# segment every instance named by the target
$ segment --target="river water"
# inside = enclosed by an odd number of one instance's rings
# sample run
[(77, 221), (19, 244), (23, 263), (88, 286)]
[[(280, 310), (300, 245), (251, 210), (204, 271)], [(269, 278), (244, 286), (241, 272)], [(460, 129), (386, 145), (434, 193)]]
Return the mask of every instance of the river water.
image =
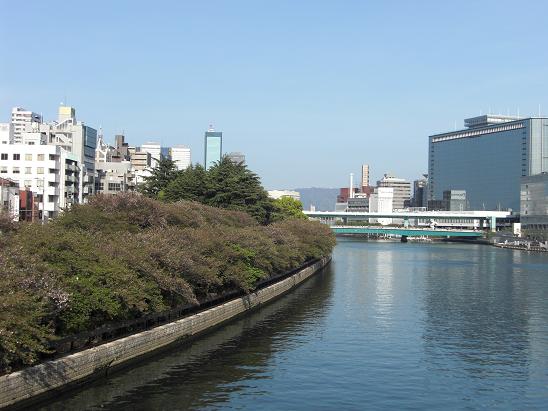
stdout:
[(52, 410), (95, 409), (107, 410), (140, 409), (241, 409), (256, 410), (467, 409), (548, 409), (548, 254), (533, 254), (481, 245), (433, 243), (406, 243), (339, 239), (330, 266), (291, 293), (255, 312), (199, 339), (145, 360), (140, 364), (49, 402), (43, 409)]

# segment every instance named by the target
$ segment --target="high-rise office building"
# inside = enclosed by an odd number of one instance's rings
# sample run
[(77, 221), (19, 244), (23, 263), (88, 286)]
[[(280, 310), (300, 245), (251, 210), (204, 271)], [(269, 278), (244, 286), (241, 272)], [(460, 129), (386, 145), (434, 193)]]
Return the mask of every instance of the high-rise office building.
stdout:
[(466, 129), (429, 136), (429, 160), (428, 193), (429, 200), (439, 200), (443, 198), (443, 192), (447, 190), (465, 190), (470, 209), (485, 210), (508, 209), (518, 210), (520, 205), (520, 178), (548, 171), (548, 118), (522, 118), (493, 115), (485, 115), (464, 120)]
[(10, 143), (18, 144), (22, 142), (22, 133), (26, 131), (26, 127), (33, 122), (38, 123), (42, 123), (42, 116), (38, 114), (31, 111), (26, 110), (21, 107), (14, 107), (11, 114), (12, 134), (12, 140)]
[(204, 168), (208, 169), (217, 162), (221, 161), (222, 153), (222, 132), (217, 132), (211, 127), (205, 132), (204, 151)]
[(154, 168), (156, 167), (162, 158), (162, 154), (161, 151), (162, 149), (160, 143), (156, 142), (146, 142), (145, 144), (141, 145), (140, 150), (140, 151), (149, 153), (151, 157), (151, 167)]
[(405, 208), (405, 206), (409, 201), (411, 197), (411, 183), (403, 179), (392, 176), (385, 174), (383, 178), (376, 183), (378, 187), (393, 187), (393, 209), (396, 210)]
[(178, 170), (184, 170), (191, 165), (191, 151), (189, 147), (182, 145), (176, 145), (170, 149), (170, 156), (172, 160), (175, 164)]
[(363, 164), (362, 167), (362, 174), (361, 187), (368, 187), (369, 185), (369, 165), (365, 164)]

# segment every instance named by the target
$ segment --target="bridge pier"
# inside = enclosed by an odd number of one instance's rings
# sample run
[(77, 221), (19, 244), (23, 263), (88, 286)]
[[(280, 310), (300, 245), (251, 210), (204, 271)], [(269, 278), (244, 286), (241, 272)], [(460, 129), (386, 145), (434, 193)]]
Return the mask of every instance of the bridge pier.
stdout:
[(490, 228), (491, 232), (496, 232), (496, 218), (497, 217), (493, 216), (491, 217), (490, 218)]

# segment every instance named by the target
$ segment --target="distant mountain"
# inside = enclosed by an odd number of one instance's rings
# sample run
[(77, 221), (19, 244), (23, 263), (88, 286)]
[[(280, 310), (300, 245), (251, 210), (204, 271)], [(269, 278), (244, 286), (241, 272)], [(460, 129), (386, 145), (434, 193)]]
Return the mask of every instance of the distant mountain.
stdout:
[(318, 188), (314, 187), (310, 188), (297, 188), (293, 190), (300, 192), (301, 200), (303, 204), (303, 210), (309, 210), (312, 203), (315, 206), (317, 211), (333, 211), (335, 208), (336, 199), (339, 192), (339, 188)]

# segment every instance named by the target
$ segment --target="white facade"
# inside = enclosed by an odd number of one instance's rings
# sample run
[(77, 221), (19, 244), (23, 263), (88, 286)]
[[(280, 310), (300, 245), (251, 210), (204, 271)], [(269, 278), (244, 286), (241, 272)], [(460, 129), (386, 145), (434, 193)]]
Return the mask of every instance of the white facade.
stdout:
[(161, 147), (160, 143), (154, 142), (147, 142), (140, 147), (140, 151), (144, 152), (148, 152), (151, 156), (151, 167), (154, 168), (156, 167), (161, 159)]
[[(369, 196), (369, 212), (393, 212), (394, 189), (391, 187), (379, 187)], [(369, 220), (370, 223), (379, 223), (383, 225), (387, 225), (392, 223), (392, 218), (380, 218), (376, 219), (374, 218)]]
[(411, 200), (411, 183), (403, 179), (392, 176), (385, 174), (383, 178), (377, 182), (378, 187), (388, 187), (393, 188), (393, 209), (396, 210), (405, 209), (404, 203)]
[(191, 151), (189, 147), (182, 145), (176, 145), (170, 149), (170, 155), (172, 160), (175, 164), (178, 170), (184, 170), (188, 168), (191, 164)]
[(80, 182), (79, 183), (80, 166), (78, 157), (57, 146), (51, 145), (37, 145), (12, 144), (0, 146), (0, 177), (15, 181), (22, 190), (25, 186), (38, 195), (39, 210), (45, 211), (45, 217), (50, 218), (57, 216), (62, 209), (78, 202)]
[(13, 139), (13, 126), (11, 122), (9, 123), (0, 123), (0, 144), (9, 144)]
[(268, 196), (273, 199), (279, 199), (285, 197), (289, 197), (294, 199), (300, 201), (300, 193), (296, 191), (288, 190), (269, 190), (268, 192)]
[(11, 115), (11, 123), (13, 128), (12, 133), (12, 138), (9, 142), (16, 144), (22, 142), (22, 133), (24, 133), (26, 129), (27, 125), (29, 125), (33, 122), (42, 123), (42, 116), (38, 114), (20, 107), (13, 107)]
[(75, 155), (78, 162), (79, 174), (78, 181), (80, 185), (78, 192), (79, 197), (78, 201), (82, 203), (86, 201), (87, 197), (93, 193), (95, 170), (95, 162), (97, 139), (97, 131), (81, 122), (76, 120), (74, 107), (62, 106), (59, 109), (57, 122), (45, 123), (32, 122), (27, 124), (24, 132), (21, 133), (20, 142), (26, 145), (48, 145), (57, 146)]

